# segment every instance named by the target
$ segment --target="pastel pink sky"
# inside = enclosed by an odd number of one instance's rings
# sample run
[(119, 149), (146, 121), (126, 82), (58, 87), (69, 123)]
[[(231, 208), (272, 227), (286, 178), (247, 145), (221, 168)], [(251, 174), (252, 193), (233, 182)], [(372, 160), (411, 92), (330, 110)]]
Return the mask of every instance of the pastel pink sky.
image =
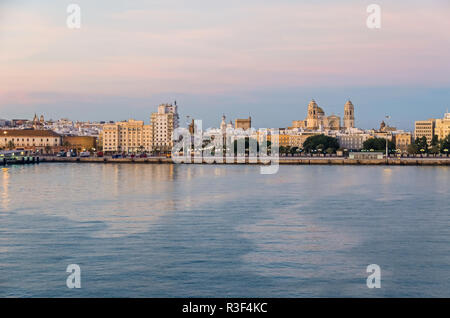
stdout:
[[(269, 4), (232, 7), (227, 10), (163, 9), (153, 10), (149, 8), (107, 12), (81, 5), (82, 13), (82, 30), (69, 30), (65, 24), (66, 12), (62, 9), (59, 18), (45, 11), (45, 6), (40, 10), (29, 10), (25, 7), (6, 6), (2, 10), (0, 38), (0, 84), (2, 98), (19, 96), (23, 93), (49, 91), (62, 93), (139, 94), (158, 93), (176, 90), (180, 92), (217, 92), (289, 85), (349, 85), (412, 84), (437, 85), (449, 82), (450, 14), (438, 0), (434, 5), (407, 4), (403, 1), (382, 5), (382, 27), (379, 31), (366, 28), (367, 6), (364, 2), (330, 3), (317, 4), (285, 3), (278, 4), (274, 0)], [(103, 23), (94, 20), (96, 14)]]
[(181, 94), (231, 94), (254, 90), (284, 89), (288, 87), (397, 86), (449, 87), (450, 81), (450, 5), (445, 0), (419, 1), (378, 1), (382, 10), (382, 27), (378, 30), (367, 29), (367, 7), (373, 1), (253, 1), (208, 1), (204, 0), (180, 1), (173, 0), (159, 1), (93, 1), (81, 0), (76, 2), (81, 6), (82, 28), (76, 31), (66, 27), (66, 4), (47, 0), (4, 1), (0, 6), (0, 110), (12, 104), (25, 106), (57, 101), (72, 96), (128, 96), (133, 98), (175, 92)]

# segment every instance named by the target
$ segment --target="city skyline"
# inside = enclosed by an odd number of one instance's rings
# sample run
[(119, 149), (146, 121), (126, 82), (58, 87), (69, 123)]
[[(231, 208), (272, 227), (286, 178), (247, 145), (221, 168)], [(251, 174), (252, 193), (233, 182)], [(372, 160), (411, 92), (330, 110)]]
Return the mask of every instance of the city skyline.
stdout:
[(445, 14), (449, 8), (448, 1), (436, 0), (424, 4), (419, 1), (379, 1), (382, 11), (382, 27), (375, 30), (366, 27), (368, 2), (350, 1), (339, 4), (329, 1), (314, 4), (296, 1), (249, 1), (244, 5), (238, 1), (228, 1), (226, 5), (207, 1), (164, 1), (123, 3), (119, 1), (77, 1), (81, 9), (81, 29), (70, 29), (66, 27), (67, 3), (55, 4), (50, 1), (28, 1), (2, 2), (0, 7), (4, 15), (0, 23), (0, 68), (0, 118), (25, 117), (35, 113), (45, 113), (47, 118), (69, 117), (75, 120), (122, 120), (130, 118), (146, 118), (150, 108), (164, 100), (179, 100), (182, 124), (186, 115), (204, 120), (206, 126), (216, 126), (218, 114), (226, 113), (231, 117), (246, 117), (251, 113), (256, 127), (284, 127), (293, 120), (305, 118), (304, 105), (314, 98), (332, 113), (342, 116), (342, 106), (348, 98), (355, 103), (358, 116), (357, 126), (369, 129), (376, 127), (386, 114), (392, 115), (393, 126), (412, 131), (414, 120), (440, 116), (450, 105), (449, 53), (450, 45), (447, 34), (450, 24)]
[[(12, 117), (0, 117), (0, 120), (27, 120), (32, 121), (34, 116), (45, 116), (45, 121), (50, 120), (54, 121), (63, 120), (68, 120), (74, 122), (102, 122), (106, 123), (111, 122), (123, 122), (129, 120), (138, 120), (146, 123), (151, 123), (150, 117), (153, 109), (157, 106), (153, 105), (143, 110), (144, 115), (141, 117), (129, 115), (118, 119), (114, 119), (102, 117), (93, 119), (88, 117), (74, 118), (63, 113), (60, 117), (53, 117), (47, 113), (36, 111), (33, 115), (29, 114), (21, 116), (14, 112)], [(409, 126), (405, 128), (395, 124), (405, 118), (398, 117), (393, 119), (389, 112), (384, 113), (378, 112), (372, 120), (373, 125), (365, 127), (359, 124), (359, 119), (365, 115), (360, 113), (357, 105), (355, 105), (355, 127), (366, 130), (378, 128), (381, 122), (385, 122), (391, 126), (395, 126), (401, 130), (410, 131), (414, 131), (414, 122), (422, 120), (427, 120), (431, 118), (441, 117), (443, 113), (448, 113), (448, 107), (442, 112), (425, 113), (422, 117), (413, 119)], [(214, 128), (219, 127), (221, 116), (226, 114), (228, 118), (237, 118), (242, 117), (246, 114), (250, 117), (254, 115), (240, 111), (236, 112), (209, 113), (206, 121), (201, 118), (188, 114), (183, 114), (181, 107), (180, 126), (187, 127), (192, 119), (197, 119), (210, 124), (205, 125), (205, 127)], [(311, 101), (316, 102), (316, 98), (313, 98), (292, 114), (283, 112), (285, 122), (284, 125), (269, 125), (264, 127), (252, 124), (252, 128), (284, 128), (289, 127), (295, 121), (303, 121), (302, 115), (297, 115), (304, 113), (305, 119), (308, 114), (308, 106)], [(344, 126), (344, 107), (347, 102), (353, 102), (348, 98), (343, 105), (336, 105), (341, 107), (340, 111), (334, 107), (329, 107), (319, 103), (320, 108), (327, 108), (327, 115), (336, 116), (340, 119), (341, 125)], [(176, 100), (172, 103), (179, 105)], [(280, 107), (274, 108), (279, 111)], [(257, 118), (253, 122), (258, 122)], [(162, 102), (163, 105), (168, 102)], [(156, 105), (162, 104), (160, 102)]]

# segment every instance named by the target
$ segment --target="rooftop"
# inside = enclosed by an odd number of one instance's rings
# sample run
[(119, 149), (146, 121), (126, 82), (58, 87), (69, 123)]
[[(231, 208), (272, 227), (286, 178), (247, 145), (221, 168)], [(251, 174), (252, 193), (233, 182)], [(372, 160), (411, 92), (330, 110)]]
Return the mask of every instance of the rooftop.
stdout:
[(60, 137), (60, 135), (50, 130), (43, 130), (21, 129), (1, 129), (0, 132), (0, 137), (4, 136), (21, 137)]

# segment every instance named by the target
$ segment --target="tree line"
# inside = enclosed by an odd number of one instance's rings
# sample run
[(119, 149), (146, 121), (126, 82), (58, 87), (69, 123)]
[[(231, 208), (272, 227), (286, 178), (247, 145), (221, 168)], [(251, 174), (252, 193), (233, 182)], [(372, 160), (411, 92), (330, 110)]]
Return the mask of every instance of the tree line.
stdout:
[(450, 147), (450, 134), (443, 139), (439, 140), (437, 135), (434, 135), (429, 144), (427, 138), (424, 136), (416, 138), (413, 143), (410, 144), (407, 149), (408, 153), (413, 154), (418, 154), (422, 153), (431, 154), (448, 154)]
[[(279, 152), (284, 154), (307, 153), (326, 153), (331, 154), (336, 153), (337, 150), (345, 150), (340, 147), (337, 138), (332, 137), (321, 134), (308, 137), (303, 144), (303, 148), (295, 147), (291, 147), (279, 146)], [(422, 153), (439, 154), (439, 153), (446, 154), (450, 151), (450, 134), (440, 141), (436, 135), (435, 135), (428, 146), (427, 137), (416, 138), (407, 148), (407, 152), (410, 154), (418, 154)], [(381, 138), (373, 137), (364, 141), (362, 151), (369, 151), (386, 152), (386, 138)], [(397, 149), (396, 144), (392, 141), (388, 141), (388, 151), (393, 154)]]

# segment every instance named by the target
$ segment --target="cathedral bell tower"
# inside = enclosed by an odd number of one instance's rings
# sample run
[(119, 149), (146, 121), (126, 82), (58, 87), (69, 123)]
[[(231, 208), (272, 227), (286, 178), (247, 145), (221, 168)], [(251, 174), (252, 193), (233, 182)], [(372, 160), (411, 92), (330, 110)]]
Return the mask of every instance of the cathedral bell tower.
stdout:
[(344, 111), (344, 127), (345, 129), (354, 128), (355, 126), (354, 107), (354, 106), (350, 100), (345, 104)]
[(318, 120), (319, 116), (319, 108), (317, 104), (313, 98), (310, 103), (308, 105), (307, 127), (309, 129), (317, 129), (319, 126)]

